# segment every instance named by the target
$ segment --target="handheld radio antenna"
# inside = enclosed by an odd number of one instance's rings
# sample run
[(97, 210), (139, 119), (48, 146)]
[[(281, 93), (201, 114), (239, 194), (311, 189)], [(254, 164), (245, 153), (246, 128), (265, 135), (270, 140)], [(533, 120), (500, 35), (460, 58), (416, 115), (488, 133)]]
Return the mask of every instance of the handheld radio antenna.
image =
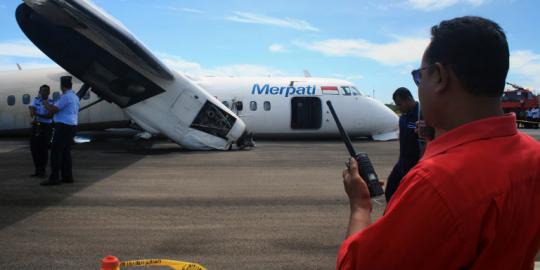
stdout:
[(368, 187), (371, 197), (375, 197), (384, 194), (384, 191), (381, 186), (379, 182), (378, 177), (375, 171), (367, 154), (365, 153), (357, 153), (353, 147), (350, 139), (348, 135), (345, 131), (332, 105), (331, 101), (326, 101), (327, 104), (334, 119), (343, 140), (347, 148), (349, 153), (358, 163), (358, 167), (359, 173), (362, 178), (366, 183)]
[(327, 101), (327, 104), (334, 119), (343, 140), (351, 157), (355, 157), (358, 155), (357, 154), (354, 148), (353, 149), (352, 143), (348, 135), (345, 131), (335, 111), (331, 102), (332, 101)]

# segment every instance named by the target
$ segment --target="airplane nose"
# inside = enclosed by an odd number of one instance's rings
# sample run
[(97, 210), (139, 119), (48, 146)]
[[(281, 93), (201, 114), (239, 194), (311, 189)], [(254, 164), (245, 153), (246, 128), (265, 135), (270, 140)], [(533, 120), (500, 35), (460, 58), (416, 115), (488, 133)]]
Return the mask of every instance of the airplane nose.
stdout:
[[(385, 105), (381, 102), (374, 100), (372, 100), (377, 109), (377, 115), (379, 115), (378, 120), (376, 123), (372, 136), (378, 135), (385, 134), (389, 135), (383, 137), (395, 137), (391, 139), (397, 138), (397, 132), (399, 128), (399, 118), (395, 112), (390, 109)], [(392, 134), (395, 133), (395, 135), (391, 136), (388, 134)]]

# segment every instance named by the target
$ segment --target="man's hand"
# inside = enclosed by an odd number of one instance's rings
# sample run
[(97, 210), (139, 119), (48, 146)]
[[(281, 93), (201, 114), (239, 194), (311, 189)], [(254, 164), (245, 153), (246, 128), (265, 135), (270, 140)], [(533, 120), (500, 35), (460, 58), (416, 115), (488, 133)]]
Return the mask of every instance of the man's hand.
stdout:
[(44, 107), (48, 110), (50, 114), (54, 114), (58, 112), (60, 110), (54, 105), (50, 104), (48, 100), (46, 99), (43, 100)]
[(357, 161), (353, 158), (350, 158), (350, 164), (348, 168), (343, 171), (343, 179), (346, 193), (348, 195), (351, 208), (351, 211), (359, 209), (371, 211), (372, 208), (369, 190), (366, 183), (359, 174)]
[(371, 219), (370, 215), (372, 210), (372, 206), (368, 186), (359, 174), (358, 165), (355, 159), (351, 157), (349, 167), (343, 171), (343, 179), (346, 192), (349, 198), (350, 206), (351, 210), (349, 224), (347, 232), (347, 237), (348, 237), (362, 230), (371, 224)]

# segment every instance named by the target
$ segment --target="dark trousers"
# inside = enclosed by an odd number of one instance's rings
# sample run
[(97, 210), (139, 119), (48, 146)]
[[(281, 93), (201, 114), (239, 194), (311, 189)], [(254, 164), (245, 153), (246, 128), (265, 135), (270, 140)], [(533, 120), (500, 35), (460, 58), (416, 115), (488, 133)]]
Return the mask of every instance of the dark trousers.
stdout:
[(52, 132), (52, 124), (34, 123), (32, 126), (32, 131), (30, 141), (30, 147), (31, 153), (33, 160), (36, 174), (45, 174), (45, 172), (48, 160), (48, 150), (50, 145)]
[(385, 191), (385, 195), (387, 203), (388, 203), (393, 195), (396, 191), (402, 179), (405, 175), (403, 172), (402, 168), (401, 161), (398, 161), (392, 170), (390, 174), (387, 179)]
[[(72, 169), (71, 146), (76, 129), (76, 126), (67, 125), (59, 123), (54, 124), (53, 138), (51, 148), (51, 173), (48, 180), (55, 182), (61, 180), (68, 181), (73, 180)], [(60, 171), (61, 173), (61, 179), (60, 177)]]
[(532, 128), (533, 126), (533, 124), (531, 123), (533, 120), (533, 118), (531, 117), (527, 117), (526, 120), (527, 122), (525, 124), (525, 128)]

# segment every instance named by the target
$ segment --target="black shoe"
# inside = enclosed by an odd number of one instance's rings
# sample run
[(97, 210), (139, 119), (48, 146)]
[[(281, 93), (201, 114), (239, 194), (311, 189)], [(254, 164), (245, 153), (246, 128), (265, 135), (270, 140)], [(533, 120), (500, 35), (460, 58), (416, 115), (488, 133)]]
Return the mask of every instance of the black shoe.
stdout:
[(60, 181), (56, 181), (46, 180), (47, 181), (43, 181), (39, 184), (43, 186), (59, 185), (62, 183)]
[(44, 178), (46, 177), (46, 175), (43, 171), (43, 173), (39, 173), (37, 172), (35, 173), (30, 175), (31, 177)]
[(74, 183), (74, 180), (72, 179), (62, 179), (61, 181), (62, 183), (66, 183), (70, 184)]

